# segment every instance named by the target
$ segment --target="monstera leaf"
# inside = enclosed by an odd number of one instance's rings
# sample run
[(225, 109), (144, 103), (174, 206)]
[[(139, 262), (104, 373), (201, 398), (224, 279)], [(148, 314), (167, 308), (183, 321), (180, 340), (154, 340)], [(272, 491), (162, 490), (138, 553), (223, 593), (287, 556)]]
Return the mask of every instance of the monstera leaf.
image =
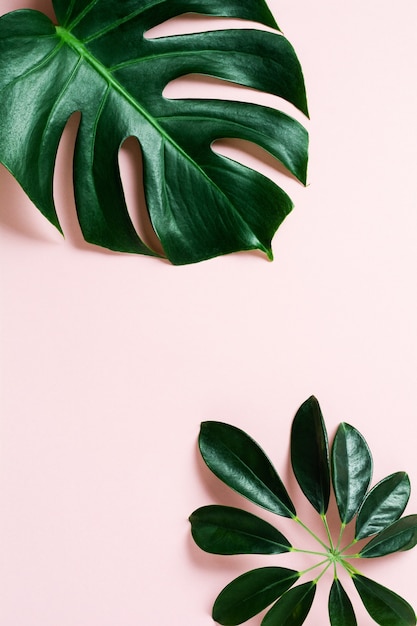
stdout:
[[(12, 173), (41, 212), (60, 230), (52, 193), (53, 171), (58, 144), (68, 118), (76, 111), (82, 112), (74, 156), (74, 187), (78, 218), (86, 241), (118, 251), (156, 255), (138, 235), (127, 210), (118, 165), (119, 148), (128, 137), (138, 138), (143, 156), (143, 175), (148, 216), (166, 255), (174, 264), (190, 263), (238, 250), (260, 249), (272, 258), (271, 238), (293, 205), (282, 190), (262, 175), (212, 151), (212, 143), (221, 138), (239, 138), (258, 144), (282, 163), (302, 183), (306, 182), (307, 132), (296, 120), (272, 108), (239, 102), (197, 99), (170, 100), (163, 95), (164, 87), (175, 78), (191, 74), (207, 75), (279, 96), (307, 114), (303, 76), (293, 48), (279, 32), (265, 0), (53, 0), (58, 26), (37, 10), (17, 10), (0, 18), (0, 160)], [(145, 37), (148, 30), (169, 19), (189, 12), (203, 15), (242, 18), (274, 28), (275, 32), (245, 28), (154, 38)]]

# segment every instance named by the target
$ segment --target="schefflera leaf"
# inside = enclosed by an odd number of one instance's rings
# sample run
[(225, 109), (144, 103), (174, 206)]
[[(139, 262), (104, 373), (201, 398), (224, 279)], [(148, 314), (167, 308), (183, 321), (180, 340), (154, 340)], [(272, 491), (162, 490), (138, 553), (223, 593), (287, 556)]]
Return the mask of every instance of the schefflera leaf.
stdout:
[(353, 581), (356, 588), (366, 609), (375, 622), (381, 626), (414, 626), (416, 623), (416, 616), (413, 609), (408, 602), (395, 593), (363, 575), (355, 574), (353, 577)]
[(208, 421), (202, 423), (199, 436), (199, 446), (202, 457), (209, 468), (216, 476), (231, 488), (256, 504), (278, 515), (291, 518), (295, 517), (295, 508), (279, 476), (267, 456), (257, 443), (242, 430), (234, 426), (222, 422)]
[(219, 594), (213, 606), (212, 616), (215, 621), (225, 626), (233, 626), (243, 623), (263, 610), (271, 604), (292, 586), (299, 578), (299, 572), (290, 569), (272, 566), (255, 569), (247, 572), (232, 581)]
[(197, 545), (206, 552), (225, 555), (240, 554), (279, 554), (291, 550), (291, 544), (275, 527), (258, 517), (246, 511), (237, 508), (218, 505), (209, 505), (198, 509), (190, 516), (192, 536)]
[(331, 626), (357, 626), (357, 622), (352, 604), (339, 579), (337, 578), (333, 581), (329, 596), (329, 602), (328, 607)]
[(273, 108), (239, 102), (166, 98), (162, 91), (171, 80), (190, 74), (207, 75), (279, 96), (307, 114), (303, 75), (293, 48), (281, 33), (255, 29), (233, 29), (148, 39), (145, 32), (170, 18), (189, 12), (204, 15), (239, 18), (278, 28), (264, 0), (93, 0), (53, 0), (58, 26), (41, 13), (33, 10), (17, 10), (0, 18), (0, 161), (9, 169), (41, 212), (60, 230), (51, 190), (57, 147), (67, 120), (76, 111), (82, 112), (74, 158), (74, 189), (79, 222), (86, 241), (119, 251), (156, 255), (137, 234), (127, 209), (118, 166), (118, 149), (128, 137), (136, 137), (143, 153), (145, 197), (150, 220), (168, 258), (175, 264), (191, 263), (238, 250), (259, 249), (272, 258), (271, 240), (280, 223), (292, 209), (292, 202), (283, 190), (262, 175), (212, 151), (212, 143), (223, 138), (243, 139), (259, 145), (281, 162), (293, 176), (305, 184), (308, 136), (301, 123)]
[(401, 518), (376, 535), (372, 540), (365, 545), (359, 553), (359, 556), (365, 558), (371, 558), (383, 556), (399, 551), (405, 551), (411, 549), (417, 545), (417, 515), (414, 514)]
[(410, 483), (408, 475), (404, 472), (396, 472), (383, 479), (376, 485), (371, 490), (366, 496), (359, 510), (356, 521), (355, 532), (355, 540), (366, 538), (383, 530), (395, 521), (400, 518), (408, 502), (410, 495)]
[(347, 525), (353, 518), (361, 505), (369, 486), (372, 476), (372, 457), (368, 446), (365, 440), (358, 430), (346, 423), (340, 423), (332, 445), (331, 458), (332, 478), (334, 491), (341, 521), (343, 525)]
[(304, 402), (298, 410), (293, 421), (291, 433), (291, 462), (296, 479), (306, 497), (320, 515), (324, 515), (328, 507), (330, 495), (330, 472), (328, 438), (326, 429), (319, 403), (315, 397), (312, 396)]
[(311, 581), (297, 586), (290, 589), (286, 592), (280, 598), (267, 613), (262, 621), (261, 626), (301, 626), (304, 622), (311, 608), (316, 592), (317, 586), (315, 581)]

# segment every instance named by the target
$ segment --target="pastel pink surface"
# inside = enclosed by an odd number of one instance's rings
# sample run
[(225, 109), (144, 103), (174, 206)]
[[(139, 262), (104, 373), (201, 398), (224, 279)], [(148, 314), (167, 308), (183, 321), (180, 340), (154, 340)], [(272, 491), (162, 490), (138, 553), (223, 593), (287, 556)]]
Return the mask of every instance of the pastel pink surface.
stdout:
[[(416, 298), (417, 224), (415, 174), (417, 163), (415, 1), (405, 0), (395, 14), (391, 2), (345, 3), (270, 0), (269, 6), (297, 52), (304, 69), (310, 105), (311, 154), (307, 189), (284, 177), (270, 159), (253, 148), (240, 157), (282, 183), (297, 205), (274, 239), (274, 263), (255, 253), (237, 254), (187, 267), (174, 267), (158, 260), (106, 252), (83, 244), (75, 219), (70, 165), (77, 120), (70, 122), (60, 147), (54, 193), (66, 236), (65, 240), (43, 219), (4, 168), (0, 172), (1, 307), (0, 346), (1, 405), (0, 428), (0, 626), (204, 626), (212, 624), (211, 604), (223, 585), (247, 569), (264, 563), (295, 567), (294, 554), (275, 557), (217, 557), (200, 552), (191, 541), (187, 517), (195, 508), (213, 501), (251, 508), (212, 477), (198, 458), (196, 440), (201, 420), (222, 420), (243, 428), (261, 444), (276, 465), (305, 520), (313, 511), (304, 503), (289, 469), (288, 450), (291, 421), (298, 406), (312, 393), (319, 398), (331, 436), (341, 420), (355, 425), (367, 438), (375, 458), (374, 483), (392, 471), (408, 470), (412, 485), (417, 485), (415, 384), (417, 368)], [(362, 565), (362, 571), (417, 605), (415, 590), (417, 550)], [(276, 104), (278, 99), (189, 78), (169, 88), (171, 95), (211, 94)], [(306, 625), (326, 624), (329, 577), (325, 580)], [(132, 151), (125, 147), (121, 156), (127, 196), (134, 201), (137, 191)], [(287, 520), (275, 520), (289, 539), (309, 543)], [(20, 0), (2, 0), (1, 14), (24, 6)], [(24, 5), (51, 13), (50, 2), (29, 0)], [(360, 626), (373, 624), (356, 601)], [(183, 18), (178, 29), (196, 28), (195, 19)], [(236, 156), (237, 145), (226, 141), (222, 149)], [(406, 512), (417, 512), (416, 489)]]

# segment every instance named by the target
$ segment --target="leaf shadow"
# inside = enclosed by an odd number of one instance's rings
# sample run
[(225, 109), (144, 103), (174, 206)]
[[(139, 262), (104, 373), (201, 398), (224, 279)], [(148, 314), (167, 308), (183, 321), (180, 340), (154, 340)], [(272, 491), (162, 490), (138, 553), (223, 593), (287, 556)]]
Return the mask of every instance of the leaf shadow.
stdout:
[(45, 243), (50, 243), (47, 233), (47, 228), (53, 228), (52, 226), (48, 226), (43, 217), (36, 214), (30, 201), (10, 172), (4, 166), (0, 166), (0, 188), (1, 192), (0, 223), (4, 229), (16, 233), (25, 238)]

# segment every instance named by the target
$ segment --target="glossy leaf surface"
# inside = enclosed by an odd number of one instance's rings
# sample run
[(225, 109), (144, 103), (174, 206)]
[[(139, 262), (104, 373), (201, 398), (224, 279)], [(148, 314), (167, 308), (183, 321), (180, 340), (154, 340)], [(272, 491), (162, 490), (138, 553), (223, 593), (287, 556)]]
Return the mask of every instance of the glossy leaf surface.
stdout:
[(362, 503), (370, 483), (372, 475), (372, 458), (367, 444), (362, 435), (353, 427), (345, 423), (341, 423), (337, 431), (332, 445), (331, 462), (333, 486), (340, 517), (342, 523), (347, 524), (351, 521)]
[(394, 552), (412, 549), (417, 543), (417, 515), (411, 515), (400, 519), (381, 532), (376, 535), (359, 553), (361, 557), (370, 558), (383, 556)]
[(297, 412), (293, 421), (291, 435), (291, 461), (295, 476), (303, 492), (318, 513), (323, 514), (327, 511), (330, 494), (330, 475), (328, 441), (326, 429), (320, 407), (316, 398), (311, 397), (303, 403)]
[(196, 510), (190, 517), (193, 538), (199, 547), (208, 552), (218, 554), (277, 554), (289, 551), (291, 545), (285, 537), (273, 526), (253, 514), (240, 509), (218, 505), (210, 505)]
[(397, 472), (387, 477), (378, 483), (367, 495), (358, 513), (355, 530), (355, 538), (360, 539), (368, 537), (381, 531), (398, 519), (402, 514), (408, 502), (410, 495), (410, 484), (408, 476), (405, 472)]
[(265, 567), (250, 571), (240, 576), (227, 585), (218, 596), (214, 604), (212, 616), (215, 621), (226, 626), (232, 626), (243, 623), (266, 608), (292, 586), (299, 578), (298, 572), (289, 569), (277, 567)]
[(264, 617), (261, 626), (301, 626), (304, 622), (310, 610), (316, 591), (316, 584), (313, 582), (308, 582), (292, 588), (283, 595), (273, 606)]
[(373, 619), (381, 626), (414, 626), (416, 623), (416, 617), (413, 609), (406, 601), (394, 592), (371, 580), (361, 575), (354, 575), (353, 581), (358, 592), (366, 609)]
[(307, 132), (296, 120), (274, 109), (246, 103), (203, 99), (168, 100), (162, 93), (168, 82), (188, 74), (207, 75), (280, 96), (305, 113), (307, 109), (302, 73), (293, 48), (281, 34), (258, 29), (233, 29), (148, 39), (145, 32), (170, 18), (189, 12), (205, 15), (241, 18), (277, 28), (264, 0), (123, 0), (53, 0), (58, 28), (42, 13), (32, 10), (17, 10), (0, 18), (0, 160), (12, 173), (38, 208), (55, 226), (60, 227), (53, 199), (52, 184), (56, 152), (66, 122), (75, 111), (82, 112), (74, 158), (74, 189), (79, 221), (85, 240), (114, 250), (155, 255), (139, 236), (127, 211), (117, 160), (120, 146), (130, 136), (137, 138), (142, 151), (145, 194), (150, 221), (167, 257), (175, 264), (190, 263), (237, 250), (259, 249), (271, 257), (271, 238), (292, 207), (291, 200), (279, 187), (258, 173), (212, 151), (212, 143), (221, 138), (236, 138), (253, 142), (270, 153), (304, 184), (306, 176)]
[[(298, 626), (304, 623), (315, 596), (316, 586), (330, 567), (335, 573), (329, 596), (328, 609), (331, 626), (358, 626), (353, 605), (339, 579), (340, 571), (348, 572), (352, 578), (367, 610), (375, 621), (382, 626), (415, 626), (415, 615), (410, 605), (398, 595), (361, 575), (350, 561), (354, 559), (378, 557), (399, 551), (409, 550), (417, 545), (417, 515), (401, 516), (410, 496), (410, 485), (407, 473), (398, 472), (385, 478), (368, 492), (372, 471), (372, 457), (363, 436), (352, 426), (342, 422), (336, 433), (332, 446), (330, 461), (326, 427), (316, 398), (310, 397), (299, 409), (293, 421), (291, 436), (291, 461), (299, 485), (320, 516), (326, 539), (296, 514), (283, 485), (262, 449), (241, 429), (219, 422), (202, 423), (199, 442), (202, 455), (209, 468), (228, 485), (255, 503), (292, 518), (292, 523), (303, 529), (319, 544), (315, 551), (300, 545), (291, 546), (289, 541), (272, 526), (250, 513), (229, 507), (211, 506), (198, 509), (191, 517), (193, 535), (199, 547), (215, 553), (307, 553), (316, 563), (299, 572), (284, 570), (274, 567), (257, 569), (243, 574), (226, 586), (219, 595), (213, 608), (213, 619), (226, 626), (243, 623), (272, 604), (260, 626)], [(326, 513), (328, 505), (332, 483), (341, 520), (339, 530), (329, 524)], [(359, 539), (373, 535), (358, 553), (353, 553), (351, 549)], [(300, 578), (310, 574), (316, 570), (315, 580), (300, 585)], [(347, 540), (347, 524), (353, 522), (356, 514), (356, 537), (352, 539), (351, 524)]]
[(329, 596), (329, 615), (331, 626), (357, 626), (357, 622), (352, 604), (342, 585), (338, 579), (334, 579)]
[(292, 517), (295, 513), (294, 507), (282, 482), (268, 458), (258, 444), (243, 431), (233, 426), (220, 422), (211, 421), (202, 423), (199, 438), (200, 451), (205, 462), (212, 472), (230, 487), (256, 504), (277, 514), (287, 517)]

